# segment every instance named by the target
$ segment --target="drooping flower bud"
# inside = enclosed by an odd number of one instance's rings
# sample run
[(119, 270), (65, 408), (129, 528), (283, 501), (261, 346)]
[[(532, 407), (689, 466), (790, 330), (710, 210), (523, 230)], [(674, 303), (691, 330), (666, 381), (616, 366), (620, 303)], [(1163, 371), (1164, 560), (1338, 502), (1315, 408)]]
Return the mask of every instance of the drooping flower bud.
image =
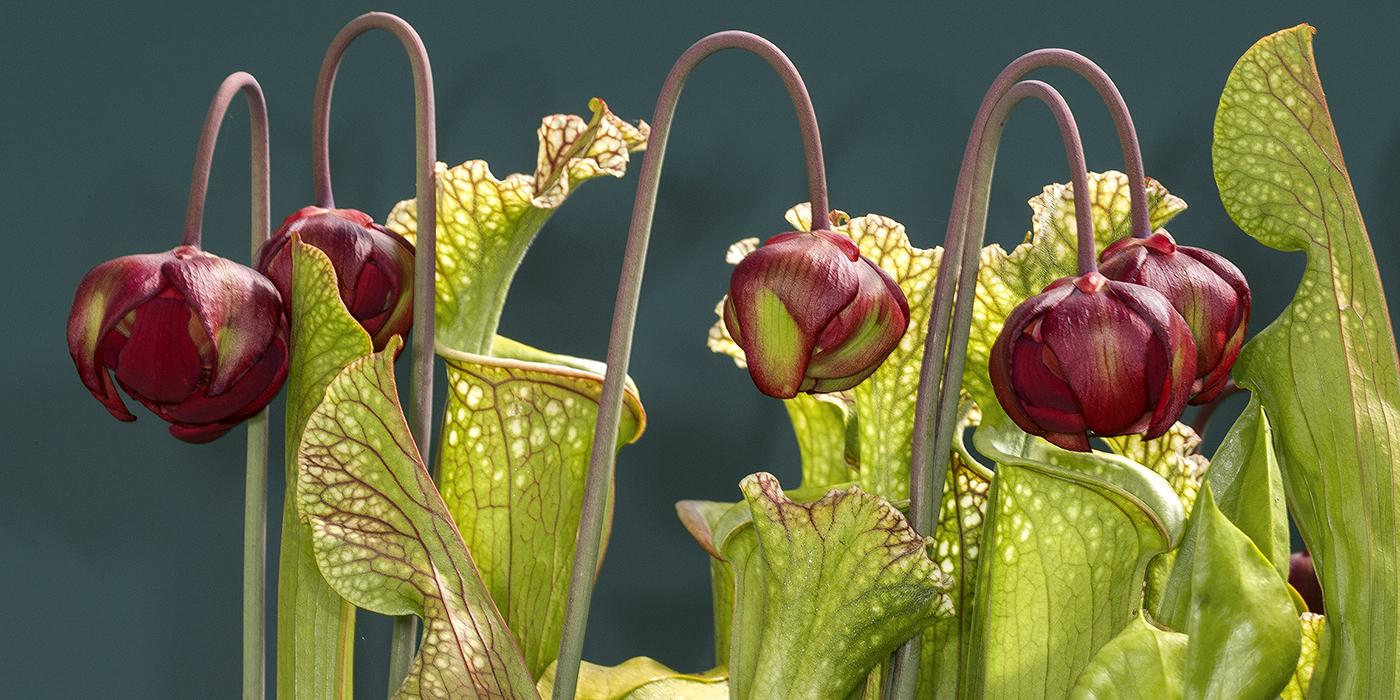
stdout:
[(287, 244), (295, 232), (303, 242), (326, 252), (336, 272), (340, 297), (352, 315), (370, 335), (376, 352), (382, 350), (393, 335), (405, 335), (413, 323), (414, 246), (401, 236), (373, 222), (372, 218), (358, 210), (305, 207), (285, 219), (259, 251), (255, 267), (273, 281), (284, 299), (291, 299), (291, 249)]
[(166, 253), (126, 256), (97, 266), (84, 277), (77, 291), (66, 329), (70, 351), (83, 383), (113, 416), (123, 421), (135, 421), (121, 399), (112, 381), (171, 425), (170, 433), (185, 442), (200, 443), (213, 440), (262, 409), (277, 394), (288, 372), (288, 329), (279, 293), (265, 277), (244, 266), (184, 245)]
[(1145, 433), (1148, 440), (1163, 435), (1183, 412), (1194, 375), (1195, 350), (1188, 326), (1162, 295), (1146, 287), (1107, 279), (1095, 271), (1075, 278), (1060, 278), (1012, 311), (990, 353), (990, 377), (1000, 403), (1019, 428), (1068, 450), (1089, 451), (1089, 437)]
[(896, 346), (908, 327), (910, 317), (907, 299), (889, 274), (863, 255), (849, 237), (821, 229), (813, 232), (790, 232), (775, 236), (740, 262), (733, 272), (723, 316), (729, 333), (745, 353), (749, 373), (761, 392), (779, 398), (791, 398), (800, 392), (821, 393), (850, 389), (873, 373)]
[(1163, 294), (1191, 329), (1196, 349), (1196, 370), (1189, 403), (1196, 405), (1210, 402), (1223, 390), (1245, 339), (1251, 303), (1250, 289), (1241, 271), (1222, 256), (1202, 249), (1177, 245), (1167, 232), (1160, 230), (1146, 239), (1128, 237), (1115, 242), (1103, 251), (1099, 271), (1110, 279), (1147, 286)]

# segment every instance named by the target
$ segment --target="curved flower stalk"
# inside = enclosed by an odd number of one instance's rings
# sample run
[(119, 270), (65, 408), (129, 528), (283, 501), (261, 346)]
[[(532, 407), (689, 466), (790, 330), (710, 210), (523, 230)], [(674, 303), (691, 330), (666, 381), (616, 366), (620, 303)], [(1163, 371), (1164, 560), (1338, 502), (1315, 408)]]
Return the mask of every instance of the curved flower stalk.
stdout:
[[(313, 562), (310, 530), (297, 520), (295, 509), (295, 454), (308, 414), (334, 373), (319, 364), (324, 359), (294, 347), (294, 364), (307, 363), (326, 372), (306, 374), (294, 386), (288, 404), (311, 402), (299, 411), (288, 410), (286, 435), (288, 490), (284, 510), (281, 565), (279, 570), (278, 683), (280, 698), (317, 698), (348, 697), (351, 692), (349, 670), (353, 652), (354, 607), (328, 586)], [(421, 210), (428, 211), (424, 233), (415, 249), (414, 299), (434, 299), (434, 277), (422, 272), (434, 269), (436, 190), (434, 162), (436, 150), (432, 73), (425, 47), (412, 27), (395, 15), (370, 12), (351, 21), (334, 38), (321, 67), (314, 108), (313, 133), (313, 160), (318, 207), (335, 209), (330, 186), (328, 143), (330, 97), (339, 61), (354, 39), (370, 29), (383, 29), (397, 36), (408, 53), (414, 81), (416, 136), (416, 190)], [(408, 422), (418, 450), (430, 450), (433, 355), (433, 316), (431, 306), (420, 304), (415, 310)], [(397, 689), (411, 664), (417, 619), (407, 615), (396, 620), (390, 670), (390, 689)], [(346, 362), (370, 351), (347, 350)], [(293, 325), (299, 323), (293, 306)], [(316, 324), (325, 319), (309, 319)]]
[(553, 694), (554, 700), (573, 700), (581, 661), (584, 629), (593, 592), (593, 583), (606, 509), (606, 486), (612, 479), (614, 462), (610, 440), (616, 434), (622, 408), (623, 384), (628, 365), (643, 268), (666, 142), (682, 86), (693, 69), (704, 58), (722, 49), (741, 48), (759, 55), (775, 68), (787, 87), (797, 111), (807, 160), (811, 201), (816, 211), (827, 212), (827, 197), (819, 135), (809, 96), (795, 68), (782, 52), (766, 40), (746, 32), (731, 31), (710, 35), (690, 47), (673, 67), (665, 81), (652, 122), (652, 134), (643, 163), (614, 314), (607, 363), (589, 469), (587, 490), (581, 517), (579, 544), (569, 588), (569, 598)]

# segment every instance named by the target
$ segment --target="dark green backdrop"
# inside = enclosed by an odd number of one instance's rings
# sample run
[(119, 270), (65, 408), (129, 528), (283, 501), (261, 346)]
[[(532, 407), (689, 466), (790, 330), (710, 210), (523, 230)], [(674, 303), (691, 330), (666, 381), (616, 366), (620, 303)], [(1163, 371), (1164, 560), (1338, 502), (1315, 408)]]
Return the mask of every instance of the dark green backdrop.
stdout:
[[(1292, 293), (1302, 258), (1263, 249), (1224, 216), (1210, 170), (1211, 127), (1218, 95), (1235, 60), (1260, 36), (1304, 22), (1315, 24), (1319, 69), (1387, 283), (1397, 275), (1395, 182), (1400, 173), (1399, 7), (1305, 3), (1020, 3), (972, 8), (945, 4), (561, 3), (380, 3), (5, 2), (0, 35), (0, 198), (8, 222), (0, 283), (4, 347), (0, 442), (0, 697), (232, 698), (238, 694), (243, 430), (204, 447), (180, 444), (146, 411), (135, 425), (115, 422), (80, 384), (63, 344), (65, 321), (77, 281), (93, 266), (120, 255), (167, 250), (179, 242), (195, 143), (209, 99), (225, 74), (246, 69), (262, 82), (271, 110), (274, 222), (311, 201), (309, 109), (325, 45), (346, 21), (370, 8), (398, 13), (418, 28), (431, 54), (436, 78), (440, 160), (487, 159), (498, 176), (533, 169), (539, 117), (557, 112), (585, 113), (589, 97), (600, 96), (624, 119), (649, 119), (661, 81), (678, 54), (705, 33), (734, 27), (762, 33), (784, 49), (803, 72), (821, 120), (834, 208), (884, 214), (905, 223), (916, 246), (941, 244), (964, 141), (982, 93), (1003, 65), (1034, 47), (1061, 46), (1085, 53), (1115, 77), (1136, 118), (1148, 172), (1192, 205), (1171, 227), (1180, 241), (1212, 248), (1236, 260), (1254, 286), (1256, 327), (1275, 317)], [(707, 560), (674, 518), (673, 502), (687, 498), (735, 500), (739, 478), (762, 469), (796, 483), (797, 453), (781, 404), (758, 394), (744, 373), (703, 346), (713, 307), (727, 285), (726, 245), (742, 237), (779, 234), (785, 208), (806, 198), (805, 172), (788, 98), (765, 63), (731, 51), (700, 66), (681, 100), (663, 177), (631, 371), (650, 415), (647, 435), (619, 456), (615, 529), (595, 599), (585, 658), (609, 665), (640, 654), (692, 672), (712, 665)], [(602, 359), (639, 160), (625, 180), (589, 183), (547, 225), (520, 272), (502, 322), (502, 333), (549, 350)], [(374, 33), (355, 43), (340, 71), (333, 110), (332, 155), (337, 201), (382, 218), (395, 201), (413, 196), (411, 98), (407, 60), (388, 33)], [(1047, 110), (1030, 106), (1011, 119), (994, 185), (989, 239), (1010, 246), (1028, 229), (1027, 200), (1047, 182), (1066, 180), (1062, 148)], [(217, 154), (205, 224), (206, 249), (245, 261), (248, 223), (247, 115), (241, 100), (230, 111)], [(1111, 123), (1090, 89), (1068, 73), (1045, 71), (1078, 111), (1091, 169), (1122, 168)], [(356, 665), (362, 697), (383, 697), (388, 626), (382, 617), (361, 615)], [(283, 469), (272, 465), (271, 540), (276, 543)], [(280, 456), (281, 399), (273, 404), (274, 456)]]

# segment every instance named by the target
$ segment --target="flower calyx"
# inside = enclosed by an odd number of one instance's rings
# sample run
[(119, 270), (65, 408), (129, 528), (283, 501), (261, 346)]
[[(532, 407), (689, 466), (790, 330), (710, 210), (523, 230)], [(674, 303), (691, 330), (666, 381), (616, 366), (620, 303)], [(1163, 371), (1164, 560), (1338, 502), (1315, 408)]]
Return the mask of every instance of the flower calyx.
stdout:
[(329, 209), (313, 206), (304, 208), (289, 216), (262, 247), (256, 258), (256, 268), (270, 279), (285, 299), (291, 299), (292, 269), (289, 242), (295, 233), (302, 241), (323, 251), (331, 261), (337, 276), (340, 297), (351, 314), (370, 335), (375, 352), (381, 351), (393, 335), (405, 335), (413, 323), (414, 246), (401, 236), (375, 223), (369, 215), (353, 209)]
[(733, 272), (723, 314), (728, 332), (744, 351), (751, 377), (761, 392), (779, 398), (790, 398), (801, 392), (824, 393), (850, 389), (875, 372), (903, 336), (911, 319), (907, 299), (891, 276), (859, 251), (851, 238), (828, 230), (786, 232), (773, 237), (740, 261)]
[(1162, 294), (1143, 286), (1110, 279), (1096, 271), (1057, 280), (1012, 310), (990, 353), (990, 377), (999, 402), (1018, 427), (1065, 449), (1089, 452), (1089, 437), (1144, 433), (1147, 440), (1163, 435), (1183, 412), (1195, 374), (1196, 352), (1189, 327)]
[(1107, 247), (1100, 256), (1099, 272), (1111, 279), (1142, 285), (1160, 292), (1183, 318), (1191, 330), (1196, 350), (1196, 370), (1189, 403), (1193, 405), (1207, 404), (1223, 391), (1245, 339), (1251, 304), (1250, 289), (1241, 271), (1224, 257), (1203, 249), (1178, 245), (1164, 229), (1146, 238), (1123, 238)]
[(69, 349), (83, 383), (114, 417), (127, 422), (135, 420), (119, 396), (116, 385), (170, 424), (171, 434), (184, 442), (201, 443), (216, 439), (262, 409), (277, 394), (288, 373), (288, 328), (279, 291), (255, 270), (184, 244), (164, 253), (126, 256), (101, 264), (85, 275), (77, 291), (66, 329)]

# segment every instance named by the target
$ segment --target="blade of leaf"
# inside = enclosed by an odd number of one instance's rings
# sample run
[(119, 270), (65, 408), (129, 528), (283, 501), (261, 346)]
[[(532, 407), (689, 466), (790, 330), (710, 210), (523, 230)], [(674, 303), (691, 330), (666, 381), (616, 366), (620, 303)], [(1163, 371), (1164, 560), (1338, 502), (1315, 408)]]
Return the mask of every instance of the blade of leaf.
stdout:
[(1195, 548), (1192, 566), (1192, 589), (1184, 626), (1180, 628), (1190, 639), (1185, 659), (1186, 700), (1272, 700), (1286, 687), (1296, 668), (1300, 650), (1298, 617), (1285, 583), (1249, 538), (1218, 510), (1208, 483), (1202, 489), (1193, 518)]
[(1393, 698), (1400, 692), (1400, 563), (1397, 559), (1400, 524), (1396, 465), (1400, 440), (1400, 365), (1377, 267), (1331, 122), (1313, 57), (1311, 27), (1302, 25), (1262, 39), (1241, 58), (1227, 81), (1215, 121), (1214, 170), (1226, 210), (1241, 228), (1264, 244), (1283, 250), (1305, 250), (1309, 257), (1300, 288), (1284, 313), (1245, 347), (1234, 370), (1237, 384), (1252, 390), (1269, 413), (1289, 504), (1316, 563), (1329, 616), (1347, 623), (1325, 627), (1327, 659), (1314, 697)]
[(1265, 408), (1254, 397), (1223, 442), (1207, 475), (1213, 491), (1221, 493), (1217, 501), (1218, 508), (1253, 541), (1285, 581), (1289, 577), (1291, 548), (1287, 508), (1284, 494), (1283, 477), (1275, 454), (1273, 434)]
[(710, 569), (712, 588), (712, 609), (714, 625), (715, 655), (715, 665), (723, 665), (728, 663), (733, 614), (735, 602), (735, 580), (730, 566), (723, 558), (714, 539), (714, 528), (721, 516), (736, 504), (689, 500), (678, 502), (676, 506), (678, 515), (688, 532), (692, 534), (710, 556)]
[(966, 686), (971, 697), (1004, 698), (1064, 697), (1093, 656), (1131, 621), (1131, 614), (1138, 609), (1146, 567), (1152, 557), (1170, 548), (1178, 538), (1185, 518), (1178, 497), (1159, 475), (1125, 458), (1104, 453), (1069, 453), (1019, 431), (994, 402), (983, 411), (983, 422), (973, 437), (978, 450), (998, 463), (984, 529)]
[[(606, 667), (582, 662), (575, 700), (729, 700), (729, 691), (726, 673), (722, 667), (708, 672), (697, 674), (685, 674), (677, 672), (648, 657), (635, 657), (616, 666)], [(555, 666), (551, 665), (536, 685), (541, 697), (549, 697), (553, 689)]]
[(904, 517), (887, 502), (855, 487), (845, 491), (834, 490), (813, 503), (798, 503), (786, 497), (773, 475), (761, 473), (746, 477), (740, 484), (752, 514), (767, 592), (762, 629), (762, 640), (749, 697), (761, 698), (803, 698), (813, 700), (844, 700), (895, 647), (939, 618), (953, 615), (953, 603), (947, 592), (951, 583), (925, 553), (926, 541), (913, 532)]
[[(539, 155), (535, 175), (514, 174), (497, 181), (484, 161), (472, 160), (450, 169), (437, 164), (438, 198), (436, 342), (458, 351), (489, 355), (492, 341), (513, 275), (534, 237), (569, 193), (583, 182), (602, 175), (623, 176), (631, 151), (644, 150), (650, 128), (643, 122), (635, 127), (613, 116), (602, 101), (595, 98), (589, 104), (595, 115), (589, 123), (574, 115), (545, 116), (539, 131)], [(386, 218), (385, 227), (414, 241), (417, 223), (414, 199), (399, 202)]]
[(1185, 634), (1159, 629), (1139, 614), (1128, 626), (1098, 652), (1079, 677), (1069, 695), (1069, 700), (1181, 700), (1183, 693), (1182, 676), (1186, 661), (1188, 638)]
[(316, 562), (328, 584), (353, 604), (387, 615), (417, 614), (424, 619), (424, 641), (413, 666), (394, 698), (535, 698), (534, 684), (509, 628), (501, 618), (412, 441), (398, 401), (392, 360), (401, 341), (395, 338), (381, 353), (354, 362), (328, 385), (325, 399), (309, 417), (297, 455), (296, 506), (312, 530)]
[[(504, 615), (536, 678), (553, 662), (558, 652), (603, 374), (566, 366), (561, 358), (512, 342), (503, 342), (498, 349), (552, 362), (526, 361), (467, 354), (440, 348), (447, 366), (449, 392), (443, 422), (438, 474), (443, 498), (495, 602)], [(644, 430), (645, 414), (634, 391), (627, 391), (616, 447), (632, 442)]]
[(351, 697), (355, 609), (325, 582), (315, 562), (310, 528), (300, 521), (296, 509), (296, 450), (309, 415), (324, 398), (326, 387), (345, 367), (373, 352), (370, 337), (345, 307), (338, 294), (334, 269), (326, 254), (294, 237), (292, 244), (293, 292), (288, 304), (291, 315), (291, 365), (287, 379), (286, 456), (287, 473), (278, 585), (278, 697), (301, 700)]

